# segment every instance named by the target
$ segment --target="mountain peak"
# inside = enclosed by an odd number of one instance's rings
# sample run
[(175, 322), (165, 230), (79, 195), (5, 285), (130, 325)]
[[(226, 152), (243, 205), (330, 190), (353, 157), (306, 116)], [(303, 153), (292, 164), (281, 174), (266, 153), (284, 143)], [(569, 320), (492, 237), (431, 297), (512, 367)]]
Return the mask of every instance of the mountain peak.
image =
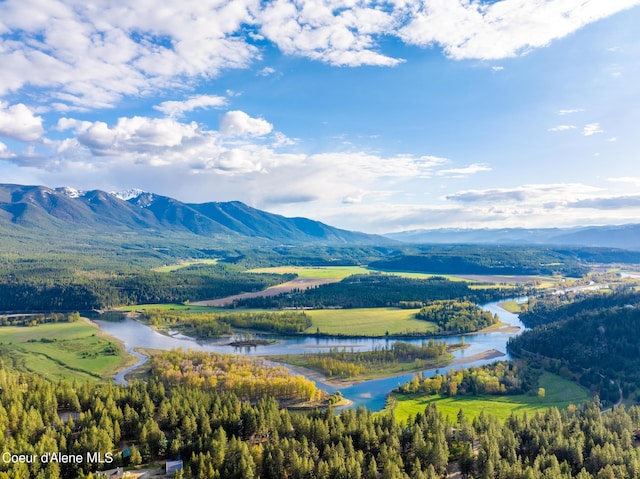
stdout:
[(64, 186), (65, 187), (61, 187), (55, 188), (55, 191), (64, 195), (70, 198), (80, 198), (78, 197), (84, 196), (85, 192), (84, 191), (73, 188), (72, 187)]
[(138, 198), (140, 196), (147, 193), (143, 190), (136, 188), (131, 188), (125, 191), (117, 192), (110, 192), (110, 194), (124, 201), (127, 201)]

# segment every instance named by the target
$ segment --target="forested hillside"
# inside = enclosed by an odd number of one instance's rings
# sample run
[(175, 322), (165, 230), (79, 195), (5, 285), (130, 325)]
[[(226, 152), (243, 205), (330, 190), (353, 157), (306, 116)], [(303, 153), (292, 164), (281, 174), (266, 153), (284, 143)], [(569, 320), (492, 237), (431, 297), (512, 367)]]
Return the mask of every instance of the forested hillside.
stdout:
[(625, 398), (640, 399), (640, 338), (640, 293), (623, 292), (618, 294), (600, 294), (569, 302), (551, 299), (544, 306), (537, 303), (531, 308), (531, 312), (523, 315), (523, 320), (539, 326), (509, 340), (508, 350), (516, 355), (542, 359), (552, 368), (566, 375), (573, 375), (583, 384), (599, 394), (602, 401), (610, 405), (619, 401), (620, 387)]
[[(232, 391), (218, 391), (194, 369), (183, 362), (189, 358), (163, 359), (189, 373), (173, 378), (159, 370), (152, 380), (128, 386), (53, 383), (37, 376), (10, 373), (0, 367), (0, 450), (35, 458), (29, 462), (0, 461), (0, 478), (33, 478), (37, 479), (80, 478), (97, 469), (119, 465), (135, 465), (156, 459), (182, 457), (186, 467), (177, 477), (200, 479), (278, 479), (285, 478), (331, 479), (335, 478), (372, 479), (434, 479), (443, 477), (448, 465), (457, 467), (465, 477), (512, 479), (633, 479), (640, 473), (640, 450), (633, 445), (633, 432), (640, 427), (640, 408), (602, 414), (593, 403), (561, 413), (556, 409), (531, 417), (512, 417), (503, 424), (483, 414), (471, 424), (460, 414), (455, 424), (444, 419), (433, 406), (404, 423), (397, 423), (391, 415), (374, 415), (365, 409), (291, 414), (272, 397), (243, 401)], [(69, 462), (40, 462), (43, 451), (76, 458)], [(87, 461), (87, 452), (113, 456), (113, 463), (101, 465)], [(165, 363), (155, 365), (168, 373)]]
[(39, 261), (9, 260), (0, 265), (0, 311), (72, 311), (98, 309), (131, 304), (160, 303), (176, 303), (206, 299), (259, 290), (292, 279), (293, 275), (259, 274), (243, 273), (239, 267), (224, 264), (210, 265), (196, 265), (167, 273), (137, 269), (126, 271), (106, 271), (102, 269), (83, 270), (71, 263), (47, 260)]

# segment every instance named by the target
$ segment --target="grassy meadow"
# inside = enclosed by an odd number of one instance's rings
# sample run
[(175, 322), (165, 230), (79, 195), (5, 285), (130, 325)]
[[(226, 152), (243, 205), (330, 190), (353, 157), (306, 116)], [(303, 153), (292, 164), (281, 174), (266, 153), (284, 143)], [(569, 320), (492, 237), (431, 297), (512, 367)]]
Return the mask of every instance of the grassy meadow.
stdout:
[(276, 267), (269, 267), (252, 269), (245, 271), (248, 273), (260, 273), (283, 274), (292, 273), (297, 274), (299, 278), (316, 279), (335, 279), (340, 280), (352, 275), (359, 274), (367, 274), (372, 272), (364, 267), (356, 266), (313, 266), (309, 267), (291, 266), (280, 266)]
[(16, 370), (38, 373), (52, 380), (63, 379), (86, 381), (95, 381), (111, 378), (117, 370), (133, 362), (134, 358), (128, 355), (120, 344), (103, 336), (98, 327), (84, 320), (70, 323), (49, 323), (31, 327), (9, 326), (0, 328), (0, 356), (5, 367)]
[(572, 404), (576, 405), (592, 399), (587, 389), (569, 380), (548, 372), (544, 372), (539, 379), (539, 387), (546, 389), (544, 397), (533, 396), (528, 394), (496, 396), (483, 395), (473, 396), (460, 396), (450, 397), (438, 395), (425, 396), (394, 394), (397, 404), (394, 412), (397, 420), (403, 421), (419, 412), (423, 411), (430, 403), (435, 403), (439, 411), (455, 422), (459, 410), (462, 409), (466, 417), (471, 420), (479, 415), (483, 411), (503, 421), (513, 413), (518, 414), (533, 414), (538, 411), (543, 411), (552, 407), (565, 408)]
[(152, 268), (153, 271), (166, 273), (175, 271), (177, 270), (195, 265), (203, 264), (207, 265), (214, 265), (218, 263), (218, 259), (203, 259), (199, 260), (183, 261), (177, 264), (172, 264), (154, 268)]
[(333, 309), (311, 310), (304, 311), (311, 317), (312, 326), (305, 331), (310, 335), (318, 331), (323, 334), (353, 336), (380, 336), (410, 334), (416, 331), (424, 333), (432, 333), (438, 328), (434, 323), (414, 318), (419, 309), (381, 308), (355, 308), (351, 309)]

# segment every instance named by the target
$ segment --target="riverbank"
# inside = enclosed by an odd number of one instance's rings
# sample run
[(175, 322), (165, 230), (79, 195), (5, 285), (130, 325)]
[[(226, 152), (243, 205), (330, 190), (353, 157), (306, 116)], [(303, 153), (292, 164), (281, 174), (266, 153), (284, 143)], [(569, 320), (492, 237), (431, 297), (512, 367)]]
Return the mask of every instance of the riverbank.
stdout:
[[(268, 360), (283, 364), (288, 368), (316, 381), (336, 388), (347, 387), (367, 381), (397, 377), (426, 370), (436, 369), (449, 366), (455, 363), (452, 352), (468, 348), (467, 344), (456, 344), (448, 346), (446, 354), (433, 358), (401, 361), (397, 358), (391, 361), (380, 362), (368, 356), (372, 355), (377, 356), (378, 352), (363, 352), (359, 353), (345, 352), (337, 353), (341, 358), (332, 357), (334, 353), (270, 356)], [(348, 369), (352, 366), (357, 373), (342, 377), (333, 377), (325, 372), (323, 368), (314, 364), (314, 360), (327, 361), (333, 361), (337, 364), (331, 367), (338, 367), (338, 363)], [(474, 355), (478, 361), (504, 354), (494, 350), (482, 354)]]

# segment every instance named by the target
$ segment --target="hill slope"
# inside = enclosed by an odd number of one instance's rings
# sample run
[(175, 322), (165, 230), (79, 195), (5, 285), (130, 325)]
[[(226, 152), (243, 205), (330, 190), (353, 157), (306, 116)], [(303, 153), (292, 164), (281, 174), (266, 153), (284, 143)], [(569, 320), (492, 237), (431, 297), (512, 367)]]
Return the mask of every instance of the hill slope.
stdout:
[(239, 202), (215, 202), (200, 204), (188, 204), (169, 197), (143, 192), (128, 193), (126, 197), (98, 190), (82, 192), (68, 188), (49, 188), (42, 186), (29, 186), (2, 184), (0, 188), (0, 234), (4, 237), (36, 236), (42, 238), (51, 238), (72, 232), (77, 234), (102, 235), (121, 235), (170, 237), (176, 235), (229, 242), (244, 240), (273, 243), (296, 244), (382, 244), (394, 242), (382, 237), (335, 228), (317, 221), (304, 218), (289, 218), (259, 210)]

